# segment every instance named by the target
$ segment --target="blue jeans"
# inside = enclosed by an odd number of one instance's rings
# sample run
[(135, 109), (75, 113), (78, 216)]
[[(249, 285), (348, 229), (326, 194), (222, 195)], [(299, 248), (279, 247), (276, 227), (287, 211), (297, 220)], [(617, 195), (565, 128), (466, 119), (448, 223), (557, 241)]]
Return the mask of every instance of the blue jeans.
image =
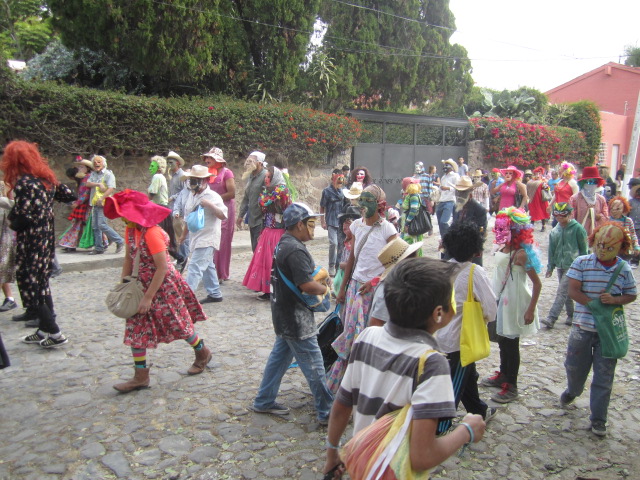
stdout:
[(103, 237), (103, 233), (105, 234), (110, 242), (114, 242), (119, 245), (124, 242), (123, 238), (112, 228), (107, 224), (107, 220), (105, 216), (103, 207), (94, 206), (92, 210), (92, 227), (94, 235), (94, 249), (97, 251), (104, 251), (108, 247), (102, 243)]
[(187, 270), (186, 282), (195, 293), (202, 278), (202, 280), (208, 296), (216, 298), (221, 298), (222, 296), (220, 288), (216, 269), (213, 258), (214, 251), (214, 247), (205, 247), (201, 248), (197, 248), (192, 252)]
[(341, 259), (344, 247), (344, 243), (339, 242), (339, 228), (328, 225), (330, 226), (327, 226), (328, 230), (329, 246), (329, 263), (328, 267), (335, 267), (336, 271), (339, 267), (340, 259)]
[(562, 311), (562, 308), (565, 307), (568, 318), (572, 319), (574, 312), (574, 303), (568, 294), (569, 279), (566, 274), (569, 269), (562, 269), (558, 268), (557, 273), (559, 284), (556, 292), (556, 296), (553, 304), (547, 315), (547, 319), (554, 325)]
[(454, 208), (455, 202), (451, 201), (437, 203), (436, 211), (436, 215), (438, 223), (441, 239), (448, 232), (449, 228), (449, 222), (452, 216)]
[(273, 347), (264, 370), (263, 378), (257, 395), (254, 401), (254, 406), (259, 409), (265, 409), (274, 405), (282, 379), (294, 357), (306, 379), (313, 395), (318, 420), (328, 420), (333, 401), (333, 395), (327, 387), (323, 360), (316, 336), (303, 340), (291, 340), (277, 336)]
[(571, 330), (568, 341), (567, 354), (565, 362), (568, 384), (567, 392), (576, 398), (582, 394), (589, 373), (593, 365), (593, 376), (590, 394), (591, 422), (606, 422), (617, 360), (602, 357), (598, 333), (584, 330), (574, 324)]

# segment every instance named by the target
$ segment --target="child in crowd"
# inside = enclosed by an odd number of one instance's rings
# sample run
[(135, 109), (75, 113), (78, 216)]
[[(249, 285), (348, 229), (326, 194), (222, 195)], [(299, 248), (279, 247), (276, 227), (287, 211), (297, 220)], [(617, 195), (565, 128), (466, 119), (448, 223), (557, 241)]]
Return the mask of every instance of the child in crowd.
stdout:
[[(496, 330), (499, 337), (500, 361), (500, 370), (490, 377), (484, 379), (482, 385), (502, 389), (490, 399), (499, 403), (508, 403), (518, 398), (517, 382), (520, 364), (520, 337), (535, 334), (539, 327), (537, 304), (541, 289), (541, 282), (537, 274), (541, 271), (541, 264), (537, 253), (534, 249), (533, 228), (529, 216), (522, 210), (511, 206), (498, 212), (495, 224), (495, 242), (503, 247), (495, 254), (495, 266), (493, 282), (494, 291), (498, 300), (498, 308)], [(533, 285), (532, 291), (527, 284), (527, 276)]]
[(566, 325), (571, 325), (574, 311), (574, 304), (568, 294), (568, 286), (569, 280), (566, 274), (573, 261), (580, 255), (588, 254), (587, 243), (587, 236), (585, 228), (571, 217), (573, 209), (569, 203), (555, 203), (552, 208), (553, 217), (558, 222), (549, 234), (548, 263), (545, 278), (550, 278), (557, 267), (558, 285), (554, 302), (546, 318), (540, 321), (548, 330), (553, 328), (564, 306), (567, 314)]
[(629, 250), (620, 252), (620, 257), (628, 261), (640, 253), (640, 247), (638, 244), (638, 239), (636, 233), (634, 221), (629, 215), (631, 208), (630, 204), (627, 199), (621, 196), (616, 196), (611, 198), (608, 204), (611, 221), (618, 222), (625, 229), (629, 236), (631, 241), (631, 246)]
[(344, 248), (342, 252), (342, 256), (339, 260), (339, 267), (333, 283), (334, 296), (336, 296), (339, 292), (344, 275), (344, 270), (353, 246), (353, 235), (350, 229), (353, 220), (360, 218), (360, 210), (353, 206), (347, 206), (338, 216), (340, 227), (344, 235)]
[(636, 283), (629, 265), (625, 261), (622, 265), (609, 293), (603, 293), (604, 288), (623, 261), (617, 254), (630, 248), (630, 241), (628, 235), (620, 224), (611, 222), (597, 227), (589, 238), (589, 243), (595, 253), (578, 257), (572, 264), (568, 272), (570, 297), (578, 303), (573, 319), (573, 325), (568, 341), (565, 364), (568, 386), (559, 399), (563, 407), (572, 403), (574, 399), (582, 394), (589, 372), (593, 367), (593, 376), (590, 395), (591, 429), (595, 435), (605, 436), (607, 432), (606, 426), (609, 404), (617, 360), (603, 357), (599, 336), (596, 330), (596, 321), (589, 307), (591, 301), (598, 298), (603, 304), (616, 305), (626, 305), (636, 300), (637, 291)]
[[(460, 359), (460, 341), (464, 303), (467, 301), (469, 279), (472, 274), (472, 293), (475, 300), (481, 303), (485, 323), (495, 321), (497, 307), (495, 295), (490, 281), (483, 267), (475, 265), (471, 274), (472, 259), (482, 253), (484, 237), (475, 224), (462, 222), (453, 224), (443, 239), (443, 246), (447, 254), (452, 258), (448, 261), (460, 265), (454, 284), (456, 307), (456, 312), (451, 322), (446, 326), (438, 330), (436, 337), (441, 351), (446, 354), (449, 362), (455, 397), (455, 408), (461, 400), (467, 412), (481, 415), (487, 423), (496, 414), (497, 410), (489, 407), (480, 398), (478, 390), (478, 375), (475, 362), (462, 367)], [(440, 420), (438, 427), (438, 434), (447, 432), (451, 425), (451, 419)]]
[[(440, 417), (455, 417), (454, 396), (447, 360), (436, 351), (437, 345), (434, 334), (449, 323), (455, 314), (455, 305), (451, 303), (453, 286), (452, 279), (457, 270), (457, 265), (424, 257), (403, 260), (391, 270), (385, 281), (385, 301), (391, 318), (384, 326), (364, 329), (353, 344), (350, 361), (334, 402), (330, 417), (327, 436), (327, 457), (323, 473), (331, 472), (340, 462), (338, 446), (354, 409), (354, 434), (384, 415), (411, 403), (413, 409), (410, 443), (410, 458), (413, 471), (423, 471), (433, 468), (451, 456), (457, 449), (473, 440), (478, 442), (484, 434), (485, 423), (480, 415), (467, 414), (460, 425), (446, 436), (436, 437), (436, 428)], [(422, 376), (416, 379), (420, 357), (428, 353)]]

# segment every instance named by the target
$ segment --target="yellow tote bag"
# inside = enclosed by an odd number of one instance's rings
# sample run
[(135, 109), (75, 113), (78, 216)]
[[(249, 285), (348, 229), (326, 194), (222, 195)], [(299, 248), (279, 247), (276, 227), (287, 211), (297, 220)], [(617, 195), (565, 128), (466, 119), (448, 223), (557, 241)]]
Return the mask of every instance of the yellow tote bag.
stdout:
[(474, 300), (473, 293), (473, 274), (475, 267), (473, 263), (469, 274), (467, 299), (463, 304), (462, 321), (460, 339), (460, 356), (461, 366), (465, 366), (489, 356), (490, 352), (490, 345), (488, 331), (484, 319), (482, 307), (481, 303)]

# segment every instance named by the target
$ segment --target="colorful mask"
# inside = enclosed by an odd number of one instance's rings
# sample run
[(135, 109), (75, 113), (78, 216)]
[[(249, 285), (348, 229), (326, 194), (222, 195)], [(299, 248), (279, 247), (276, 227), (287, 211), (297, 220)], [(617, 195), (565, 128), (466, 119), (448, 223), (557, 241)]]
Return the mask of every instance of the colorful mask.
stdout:
[(462, 191), (456, 190), (455, 193), (455, 211), (457, 212), (461, 210), (467, 203), (470, 197), (471, 189)]
[(306, 226), (310, 236), (310, 239), (314, 239), (316, 222), (315, 218), (309, 218), (306, 222)]
[(615, 219), (619, 219), (622, 217), (624, 210), (624, 206), (622, 202), (618, 200), (614, 200), (610, 208), (610, 213), (611, 217)]
[(612, 225), (605, 225), (597, 231), (594, 237), (594, 244), (593, 246), (597, 257), (600, 261), (607, 262), (614, 260), (620, 251), (624, 238), (624, 233), (622, 229)]
[(507, 217), (500, 216), (496, 219), (494, 228), (495, 238), (495, 243), (499, 245), (505, 245), (511, 243), (511, 220)]
[(356, 175), (356, 181), (361, 182), (361, 183), (364, 182), (365, 176), (365, 172), (362, 170), (358, 170), (357, 174)]
[(155, 175), (158, 171), (159, 167), (158, 163), (156, 161), (152, 161), (149, 165), (149, 171), (151, 175)]
[(202, 183), (202, 179), (193, 177), (192, 176), (189, 180), (188, 188), (192, 191), (197, 193), (200, 189)]
[(374, 195), (369, 192), (363, 192), (358, 200), (358, 204), (363, 212), (363, 216), (367, 218), (371, 218), (376, 213), (377, 209), (377, 201)]
[(424, 166), (423, 162), (416, 162), (414, 168), (414, 173), (417, 175), (419, 175), (423, 173), (424, 171)]
[(332, 174), (332, 183), (334, 187), (334, 188), (339, 189), (343, 187), (344, 185), (344, 177), (342, 173), (339, 174), (335, 173), (337, 174)]

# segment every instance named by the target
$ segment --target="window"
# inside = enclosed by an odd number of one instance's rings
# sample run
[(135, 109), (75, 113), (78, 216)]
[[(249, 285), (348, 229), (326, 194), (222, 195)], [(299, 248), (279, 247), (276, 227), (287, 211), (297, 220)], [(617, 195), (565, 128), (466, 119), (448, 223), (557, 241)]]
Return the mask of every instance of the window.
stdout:
[(606, 157), (607, 145), (606, 143), (602, 143), (601, 142), (600, 147), (598, 154), (598, 163), (606, 164)]

